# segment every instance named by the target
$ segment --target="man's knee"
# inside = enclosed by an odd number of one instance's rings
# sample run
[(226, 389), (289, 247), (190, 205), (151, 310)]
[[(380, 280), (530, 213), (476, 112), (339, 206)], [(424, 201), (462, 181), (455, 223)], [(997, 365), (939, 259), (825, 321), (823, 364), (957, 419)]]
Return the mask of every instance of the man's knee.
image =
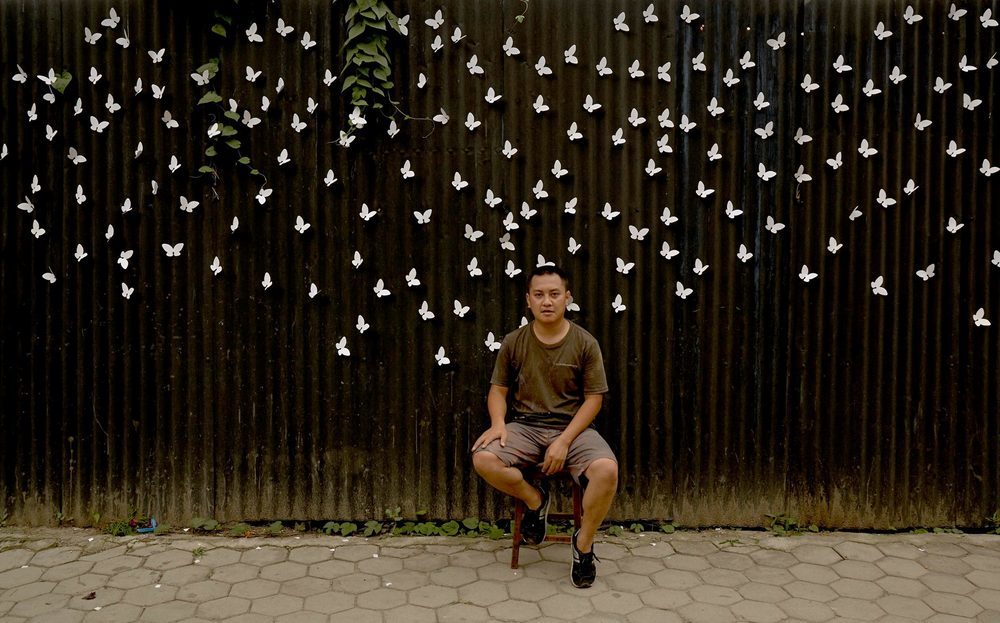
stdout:
[(618, 476), (618, 467), (617, 462), (611, 459), (597, 459), (591, 463), (586, 472), (587, 479), (592, 484), (596, 484), (602, 488), (616, 488)]
[(488, 451), (478, 451), (473, 454), (473, 464), (476, 471), (481, 475), (483, 475), (494, 472), (504, 466), (498, 456)]

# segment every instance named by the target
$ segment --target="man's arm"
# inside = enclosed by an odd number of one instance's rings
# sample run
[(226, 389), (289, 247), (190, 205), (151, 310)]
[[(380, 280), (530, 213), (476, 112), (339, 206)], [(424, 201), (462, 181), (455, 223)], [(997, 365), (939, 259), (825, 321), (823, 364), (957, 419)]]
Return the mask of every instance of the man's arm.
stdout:
[(505, 426), (505, 419), (507, 404), (508, 387), (493, 384), (488, 392), (487, 405), (491, 421), (491, 427), (478, 438), (471, 448), (473, 452), (480, 448), (484, 447), (494, 440), (499, 438), (501, 447), (505, 446), (507, 434)]
[(541, 468), (544, 473), (551, 475), (562, 470), (570, 446), (577, 436), (589, 427), (602, 407), (604, 394), (587, 394), (583, 403), (563, 432), (550, 445), (547, 450)]

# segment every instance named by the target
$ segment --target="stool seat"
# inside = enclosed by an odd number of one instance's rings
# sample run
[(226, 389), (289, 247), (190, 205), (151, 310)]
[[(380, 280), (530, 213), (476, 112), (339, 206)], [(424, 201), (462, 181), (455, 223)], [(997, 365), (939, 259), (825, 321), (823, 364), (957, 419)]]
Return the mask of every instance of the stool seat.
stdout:
[[(569, 481), (572, 490), (573, 506), (572, 513), (558, 512), (548, 512), (548, 519), (562, 520), (572, 518), (574, 522), (574, 530), (579, 530), (581, 526), (583, 510), (582, 505), (583, 489), (579, 483), (573, 479), (569, 472), (562, 471), (550, 476), (540, 472), (524, 473), (525, 479), (530, 482), (536, 482), (543, 479), (549, 481), (549, 493), (550, 497), (555, 493), (556, 485), (561, 481)], [(517, 569), (519, 561), (519, 552), (523, 537), (521, 533), (521, 525), (527, 506), (522, 500), (515, 498), (514, 514), (512, 534), (513, 540), (512, 544), (511, 569)], [(543, 541), (571, 543), (571, 535), (546, 534)]]

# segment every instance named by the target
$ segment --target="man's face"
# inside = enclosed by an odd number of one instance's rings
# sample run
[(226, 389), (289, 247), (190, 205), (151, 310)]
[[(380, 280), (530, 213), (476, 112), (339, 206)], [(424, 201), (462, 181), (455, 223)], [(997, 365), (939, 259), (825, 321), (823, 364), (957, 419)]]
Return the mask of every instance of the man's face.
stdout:
[(564, 286), (561, 278), (555, 274), (546, 274), (533, 277), (531, 281), (529, 290), (526, 296), (528, 304), (536, 321), (546, 324), (561, 322), (564, 317), (566, 309), (570, 299), (570, 293)]

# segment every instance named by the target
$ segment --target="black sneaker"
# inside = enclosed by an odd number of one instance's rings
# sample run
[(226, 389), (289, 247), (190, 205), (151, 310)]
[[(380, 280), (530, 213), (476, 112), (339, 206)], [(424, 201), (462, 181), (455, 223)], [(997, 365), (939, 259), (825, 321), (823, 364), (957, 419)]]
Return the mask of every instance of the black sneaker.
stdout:
[(533, 545), (537, 545), (543, 541), (547, 532), (547, 518), (550, 500), (547, 489), (544, 483), (539, 483), (538, 488), (541, 494), (542, 499), (540, 507), (535, 510), (527, 509), (522, 519), (521, 528), (521, 533), (523, 542)]
[(593, 551), (586, 553), (581, 552), (577, 549), (576, 542), (578, 531), (572, 535), (572, 555), (571, 580), (574, 586), (578, 588), (586, 588), (592, 586), (596, 576), (596, 571), (595, 560), (599, 560)]

